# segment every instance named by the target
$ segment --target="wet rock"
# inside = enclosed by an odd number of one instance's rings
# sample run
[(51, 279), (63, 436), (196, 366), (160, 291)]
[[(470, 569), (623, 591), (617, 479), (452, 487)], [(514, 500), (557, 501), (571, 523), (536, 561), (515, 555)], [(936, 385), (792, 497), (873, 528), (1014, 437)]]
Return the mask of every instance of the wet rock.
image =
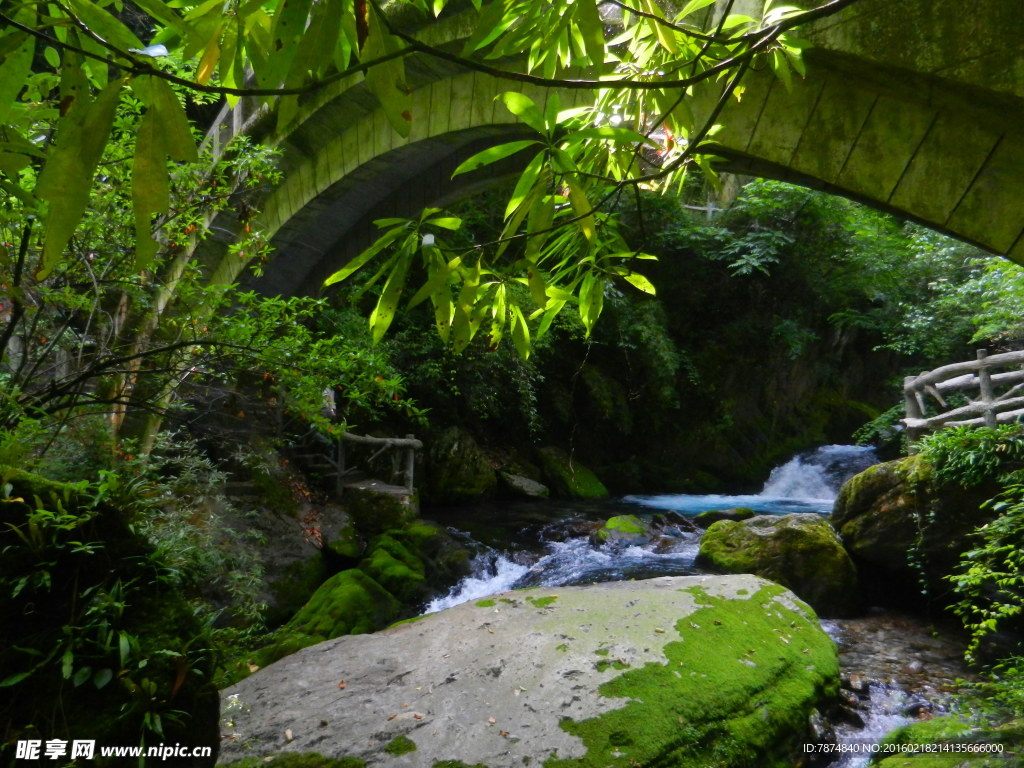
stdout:
[(502, 488), (508, 495), (536, 499), (548, 498), (551, 492), (547, 486), (530, 478), (508, 472), (502, 471), (499, 475)]
[(873, 466), (850, 480), (841, 488), (832, 513), (832, 522), (858, 567), (868, 599), (874, 604), (913, 610), (927, 606), (927, 600), (922, 599), (920, 578), (924, 576), (930, 600), (947, 602), (951, 587), (943, 577), (952, 571), (970, 540), (969, 534), (993, 517), (991, 510), (981, 508), (982, 503), (996, 494), (997, 489), (988, 485), (971, 489), (937, 484), (930, 468), (920, 455)]
[(544, 764), (556, 753), (560, 760), (582, 759), (587, 765), (698, 763), (701, 755), (724, 765), (736, 765), (763, 754), (766, 764), (780, 764), (806, 737), (807, 720), (815, 708), (834, 694), (838, 670), (834, 646), (811, 615), (785, 589), (749, 575), (664, 578), (508, 593), (477, 604), (467, 603), (376, 634), (343, 637), (300, 651), (223, 692), (224, 724), (221, 761), (268, 757), (284, 751), (283, 732), (293, 734), (286, 751), (358, 758), (372, 765), (399, 765), (389, 745), (402, 744), (410, 756), (402, 765), (484, 765), (493, 768)]
[(587, 499), (605, 497), (609, 492), (597, 477), (575, 457), (556, 447), (545, 447), (537, 450), (537, 458), (551, 489), (556, 496), (567, 498)]
[(693, 518), (694, 522), (702, 528), (707, 528), (712, 524), (721, 520), (740, 521), (747, 520), (756, 516), (757, 512), (753, 509), (742, 507), (733, 508), (718, 510), (711, 510), (700, 513)]
[(603, 525), (590, 536), (593, 544), (611, 543), (630, 544), (640, 544), (650, 541), (651, 535), (650, 527), (646, 521), (634, 515), (619, 515), (608, 519)]
[(701, 540), (697, 564), (720, 572), (735, 573), (753, 573), (780, 583), (792, 590), (824, 616), (850, 616), (858, 610), (860, 603), (856, 569), (828, 521), (815, 514), (790, 514), (785, 516), (761, 515), (742, 522), (720, 521), (708, 528)]
[(454, 427), (444, 431), (429, 442), (426, 459), (426, 468), (422, 485), (425, 501), (435, 505), (458, 504), (487, 498), (493, 495), (497, 486), (497, 475), (491, 460), (470, 434), (461, 428)]

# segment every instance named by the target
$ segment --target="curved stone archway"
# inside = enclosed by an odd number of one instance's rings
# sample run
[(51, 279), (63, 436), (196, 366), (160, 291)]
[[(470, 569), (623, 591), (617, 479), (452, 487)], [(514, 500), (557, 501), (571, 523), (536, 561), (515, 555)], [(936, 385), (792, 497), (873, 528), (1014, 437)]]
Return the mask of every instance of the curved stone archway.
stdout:
[[(770, 72), (749, 72), (741, 99), (726, 107), (715, 142), (728, 170), (789, 180), (860, 200), (1024, 262), (1024, 104), (1024, 16), (1002, 0), (978, 0), (967, 15), (959, 0), (863, 0), (809, 29), (808, 74), (788, 88)], [(412, 130), (408, 138), (399, 137), (357, 77), (302, 107), (300, 123), (281, 139), (285, 179), (264, 201), (258, 227), (272, 238), (277, 254), (254, 286), (265, 293), (315, 293), (322, 279), (370, 241), (375, 217), (405, 215), (459, 191), (459, 185), (479, 183), (475, 177), (450, 181), (450, 172), (463, 157), (523, 130), (495, 100), (497, 94), (514, 88), (543, 104), (551, 92), (527, 87), (417, 56), (408, 61), (408, 78), (413, 89)], [(235, 281), (243, 265), (223, 257), (223, 243), (231, 238), (231, 226), (225, 226), (223, 238), (204, 244), (205, 260), (215, 279)], [(469, 30), (459, 16), (421, 30), (430, 43), (443, 45), (463, 39)], [(562, 91), (559, 96), (566, 107), (583, 102), (587, 91)], [(711, 107), (695, 102), (696, 114)]]

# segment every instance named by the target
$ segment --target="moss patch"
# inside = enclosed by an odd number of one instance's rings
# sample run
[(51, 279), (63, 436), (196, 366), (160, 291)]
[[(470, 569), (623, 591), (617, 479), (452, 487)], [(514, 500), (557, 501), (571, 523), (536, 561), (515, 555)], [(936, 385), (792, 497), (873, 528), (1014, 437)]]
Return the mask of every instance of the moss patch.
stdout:
[(350, 569), (337, 574), (326, 581), (285, 627), (275, 643), (256, 654), (256, 664), (262, 667), (303, 648), (341, 635), (367, 633), (388, 625), (399, 613), (402, 605), (375, 580), (359, 569)]
[(817, 629), (813, 613), (806, 617), (784, 609), (773, 599), (784, 591), (773, 585), (744, 600), (717, 598), (688, 589), (706, 605), (675, 624), (679, 637), (664, 646), (665, 663), (649, 663), (626, 672), (599, 686), (600, 695), (629, 700), (624, 706), (583, 722), (565, 720), (561, 727), (582, 739), (589, 751), (581, 759), (548, 759), (547, 768), (625, 768), (636, 765), (670, 765), (679, 768), (706, 768), (710, 766), (792, 766), (792, 749), (802, 738), (809, 711), (822, 696), (835, 694), (839, 667), (833, 642)]
[(600, 498), (608, 495), (608, 491), (594, 473), (569, 455), (557, 448), (542, 448), (536, 452), (550, 486), (557, 496), (572, 498)]
[[(950, 745), (956, 748), (966, 744), (988, 745), (1002, 743), (1007, 745), (1006, 752), (1013, 753), (1018, 746), (1021, 734), (1019, 727), (1015, 730), (1014, 723), (990, 730), (979, 730), (959, 718), (950, 716), (912, 723), (890, 732), (881, 742), (881, 748), (895, 749), (905, 745)], [(880, 768), (994, 768), (1007, 765), (1006, 754), (991, 753), (949, 752), (922, 752), (895, 754), (887, 757), (881, 755), (871, 764)]]
[(384, 747), (384, 751), (389, 754), (397, 756), (407, 754), (417, 750), (417, 745), (410, 739), (404, 735), (399, 735), (393, 739)]
[(426, 590), (425, 567), (423, 562), (405, 546), (389, 534), (382, 534), (374, 539), (369, 545), (366, 557), (358, 567), (386, 590), (403, 602), (414, 602), (424, 597)]
[(544, 608), (549, 606), (556, 602), (559, 596), (555, 595), (549, 595), (549, 596), (537, 598), (530, 596), (526, 598), (535, 608)]
[(476, 602), (475, 605), (482, 608), (492, 607), (496, 605), (496, 601), (492, 599), (485, 599)]

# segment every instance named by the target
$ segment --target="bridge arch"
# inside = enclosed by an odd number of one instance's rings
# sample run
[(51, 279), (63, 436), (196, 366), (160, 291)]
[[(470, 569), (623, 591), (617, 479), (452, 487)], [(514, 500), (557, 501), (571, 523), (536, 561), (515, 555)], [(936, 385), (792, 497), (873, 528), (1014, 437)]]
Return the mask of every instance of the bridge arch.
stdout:
[[(864, 0), (809, 29), (808, 74), (788, 88), (770, 72), (749, 72), (742, 97), (724, 109), (715, 142), (728, 170), (788, 180), (851, 197), (1024, 262), (1024, 70), (1024, 17), (1000, 0), (977, 0), (968, 18), (959, 0)], [(408, 138), (399, 137), (357, 76), (302, 108), (302, 120), (282, 139), (284, 180), (264, 201), (258, 226), (272, 238), (276, 254), (255, 287), (270, 294), (316, 293), (322, 279), (370, 241), (373, 218), (409, 214), (481, 181), (480, 172), (449, 182), (451, 171), (467, 155), (524, 131), (494, 97), (505, 90), (519, 90), (543, 104), (552, 91), (527, 87), (418, 56), (408, 60), (409, 83), (413, 87), (412, 128)], [(235, 281), (244, 265), (221, 256), (229, 235), (203, 245), (215, 279)], [(423, 29), (426, 42), (445, 45), (463, 39), (468, 32), (464, 21), (457, 17)], [(587, 91), (560, 92), (565, 107), (584, 102)], [(697, 100), (693, 106), (698, 115), (712, 107)], [(508, 167), (495, 167), (491, 174), (508, 173)]]

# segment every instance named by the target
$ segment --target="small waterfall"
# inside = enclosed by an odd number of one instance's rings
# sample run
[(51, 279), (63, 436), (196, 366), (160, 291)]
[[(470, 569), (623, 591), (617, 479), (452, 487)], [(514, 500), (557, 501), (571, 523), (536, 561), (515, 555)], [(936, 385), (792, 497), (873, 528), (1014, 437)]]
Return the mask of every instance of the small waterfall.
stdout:
[(446, 596), (435, 598), (424, 608), (424, 613), (433, 613), (466, 602), (513, 589), (517, 582), (531, 569), (527, 566), (513, 561), (504, 555), (493, 552), (475, 556), (471, 564), (471, 574), (452, 587)]
[(864, 728), (859, 728), (848, 724), (835, 728), (836, 744), (849, 746), (846, 751), (840, 751), (837, 759), (829, 763), (829, 768), (865, 768), (870, 764), (872, 755), (869, 747), (880, 742), (890, 731), (914, 721), (904, 713), (908, 700), (908, 694), (896, 685), (873, 682), (868, 685), (867, 698), (864, 709)]
[(626, 496), (623, 501), (657, 509), (674, 511), (691, 515), (706, 511), (740, 507), (750, 508), (761, 514), (783, 514), (795, 512), (829, 513), (841, 485), (847, 480), (877, 462), (873, 449), (866, 447), (839, 445), (828, 445), (798, 455), (773, 470), (760, 493), (745, 495), (703, 495), (685, 494), (646, 496)]
[(877, 458), (870, 447), (838, 445), (828, 445), (796, 456), (773, 470), (759, 496), (765, 497), (815, 501), (819, 500), (830, 501), (834, 500), (839, 489), (846, 480), (877, 462)]

